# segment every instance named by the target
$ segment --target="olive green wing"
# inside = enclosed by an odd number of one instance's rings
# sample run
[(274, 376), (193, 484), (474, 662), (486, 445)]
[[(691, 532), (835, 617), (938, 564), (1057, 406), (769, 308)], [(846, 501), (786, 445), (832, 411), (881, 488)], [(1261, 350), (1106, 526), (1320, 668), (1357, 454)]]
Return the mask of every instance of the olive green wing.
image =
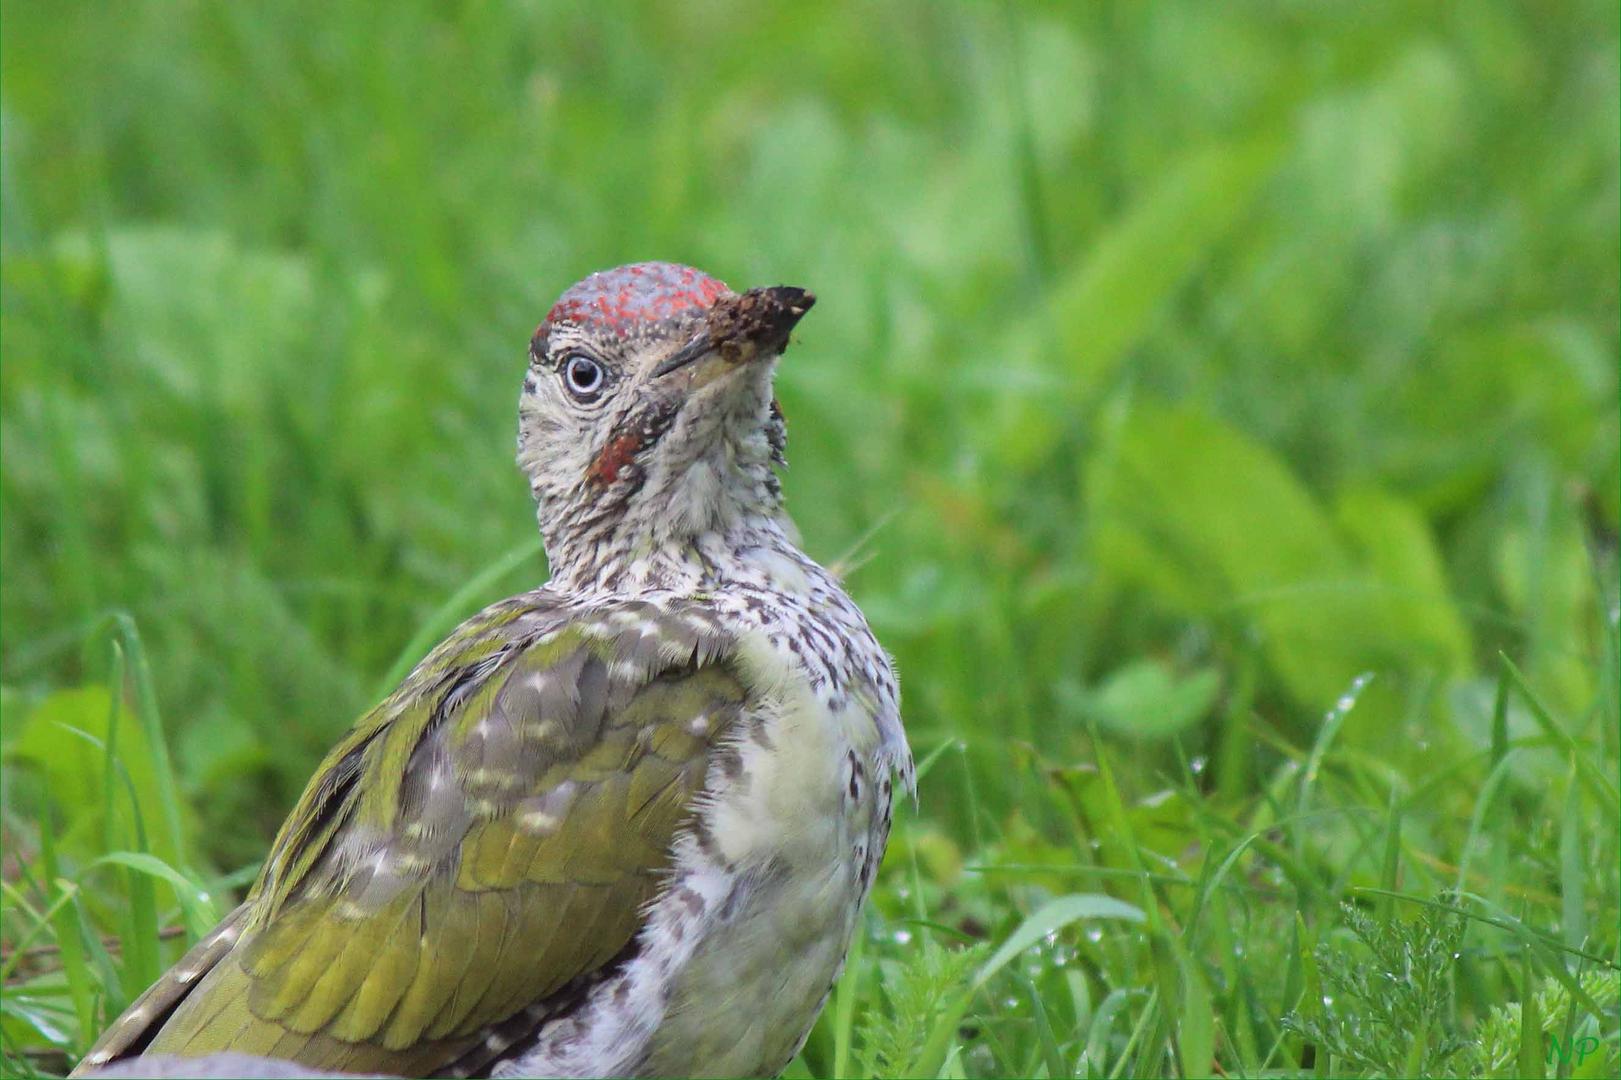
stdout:
[(133, 1050), (193, 1056), (226, 1050), (293, 1059), (313, 1067), (422, 1075), (445, 1070), (471, 1053), (493, 1055), (571, 1001), (631, 945), (668, 864), (671, 845), (703, 788), (712, 749), (741, 713), (745, 693), (727, 658), (727, 640), (699, 608), (675, 612), (626, 603), (572, 619), (507, 608), (478, 617), (436, 650), (389, 700), (361, 721), (329, 755), (284, 827), (228, 945), (170, 973), (192, 976), (192, 988), (155, 986), (143, 1015), (113, 1026), (87, 1066)]

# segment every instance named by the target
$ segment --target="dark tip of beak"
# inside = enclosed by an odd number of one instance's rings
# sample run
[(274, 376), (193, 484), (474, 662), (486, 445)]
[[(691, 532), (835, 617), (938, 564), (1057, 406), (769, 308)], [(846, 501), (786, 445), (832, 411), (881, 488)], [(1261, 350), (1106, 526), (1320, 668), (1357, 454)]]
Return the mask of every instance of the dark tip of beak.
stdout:
[(816, 303), (816, 296), (808, 290), (791, 286), (779, 286), (761, 290), (781, 309), (779, 317), (783, 321), (782, 330), (790, 330)]
[(731, 351), (746, 342), (754, 344), (753, 355), (774, 356), (786, 347), (790, 332), (816, 302), (815, 295), (804, 289), (791, 286), (775, 286), (720, 297), (708, 311), (704, 325), (686, 345), (658, 365), (653, 374), (660, 377), (686, 366), (713, 350)]

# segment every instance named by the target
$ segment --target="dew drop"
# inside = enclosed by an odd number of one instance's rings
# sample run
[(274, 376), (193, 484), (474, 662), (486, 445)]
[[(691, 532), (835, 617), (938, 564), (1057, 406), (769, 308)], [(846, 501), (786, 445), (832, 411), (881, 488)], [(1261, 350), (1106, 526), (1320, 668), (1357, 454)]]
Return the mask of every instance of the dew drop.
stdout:
[(893, 937), (895, 943), (902, 945), (906, 945), (911, 942), (913, 936), (910, 930), (902, 928), (895, 931)]
[(1333, 1006), (1334, 1000), (1331, 995), (1323, 995), (1321, 1000), (1324, 1007), (1329, 1008)]
[(1200, 755), (1191, 759), (1189, 763), (1190, 771), (1195, 775), (1201, 775), (1207, 764), (1206, 756)]
[(1085, 935), (1089, 941), (1096, 943), (1101, 942), (1103, 936), (1103, 932), (1100, 928), (1092, 927), (1087, 930)]

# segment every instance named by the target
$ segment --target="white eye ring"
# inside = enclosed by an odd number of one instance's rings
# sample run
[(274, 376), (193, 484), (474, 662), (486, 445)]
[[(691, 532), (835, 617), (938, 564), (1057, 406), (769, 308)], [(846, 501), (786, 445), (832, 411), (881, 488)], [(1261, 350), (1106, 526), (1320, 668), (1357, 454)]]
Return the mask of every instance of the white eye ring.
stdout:
[(600, 393), (606, 381), (605, 372), (601, 364), (587, 356), (576, 354), (567, 359), (562, 372), (565, 386), (576, 399), (583, 401), (593, 401)]

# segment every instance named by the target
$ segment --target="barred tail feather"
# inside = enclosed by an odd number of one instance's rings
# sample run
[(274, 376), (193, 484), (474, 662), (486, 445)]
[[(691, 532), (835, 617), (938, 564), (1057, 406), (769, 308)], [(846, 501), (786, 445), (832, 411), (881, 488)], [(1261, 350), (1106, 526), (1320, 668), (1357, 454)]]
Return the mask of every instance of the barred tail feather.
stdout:
[(141, 1052), (185, 998), (234, 947), (246, 923), (249, 912), (248, 905), (244, 904), (235, 909), (206, 937), (184, 955), (181, 960), (131, 1004), (106, 1031), (69, 1076), (78, 1077), (107, 1063)]

